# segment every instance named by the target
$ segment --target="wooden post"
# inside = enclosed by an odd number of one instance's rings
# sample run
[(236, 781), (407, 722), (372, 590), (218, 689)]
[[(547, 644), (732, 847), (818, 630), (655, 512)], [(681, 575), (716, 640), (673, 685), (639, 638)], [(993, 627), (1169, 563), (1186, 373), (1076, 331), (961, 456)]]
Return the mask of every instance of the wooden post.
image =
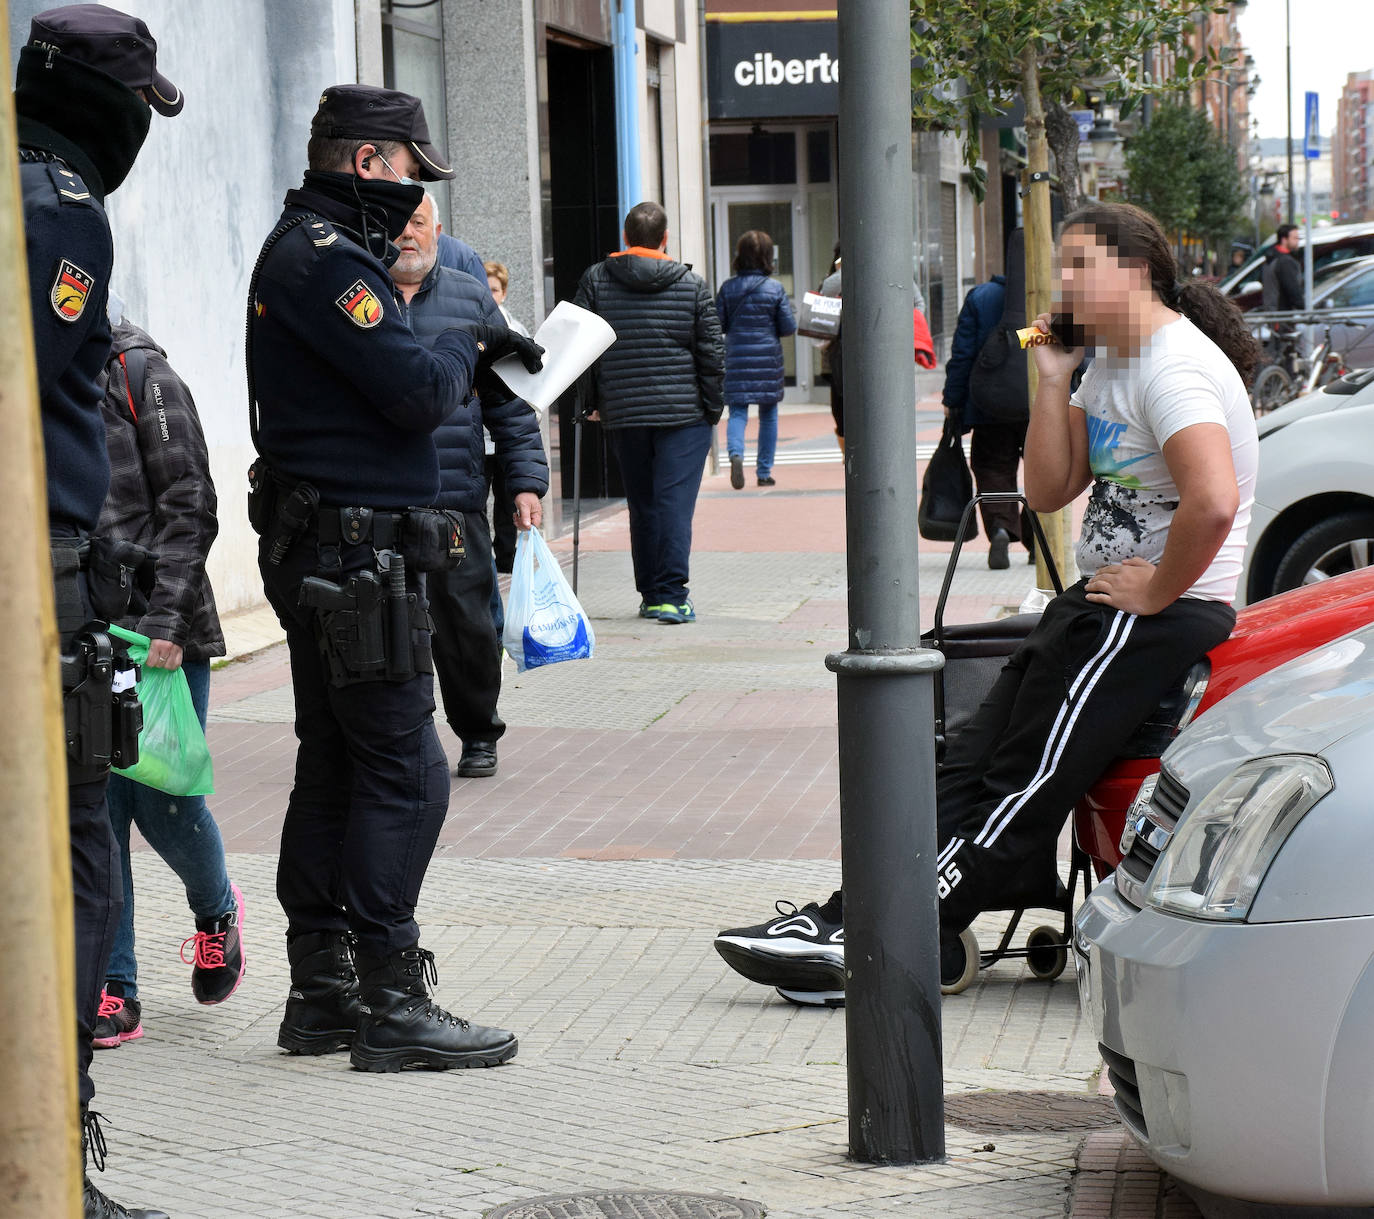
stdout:
[[(0, 1041), (0, 1214), (19, 1216), (80, 1216), (81, 1184), (75, 1054), (74, 959), (65, 751), (51, 561), (49, 556), (45, 470), (33, 346), (13, 95), (5, 88), (0, 106), (0, 341), (0, 474), (7, 491), (7, 571), (0, 585), (0, 701), (6, 712), (0, 743), (0, 840), (5, 878), (0, 910), (0, 1026), (14, 1032)], [(0, 62), (8, 62), (8, 3), (0, 0)]]
[[(1028, 159), (1024, 193), (1024, 214), (1027, 308), (1028, 321), (1051, 309), (1053, 297), (1053, 234), (1051, 212), (1049, 170), (1049, 147), (1046, 134), (1044, 105), (1040, 91), (1038, 66), (1033, 45), (1024, 51), (1022, 75)], [(1070, 509), (1066, 508), (1052, 513), (1038, 514), (1050, 549), (1062, 580), (1067, 586), (1073, 579)], [(1043, 589), (1051, 588), (1044, 556), (1036, 550), (1037, 586)], [(1034, 360), (1028, 360), (1030, 398), (1033, 405), (1037, 385), (1037, 372)]]

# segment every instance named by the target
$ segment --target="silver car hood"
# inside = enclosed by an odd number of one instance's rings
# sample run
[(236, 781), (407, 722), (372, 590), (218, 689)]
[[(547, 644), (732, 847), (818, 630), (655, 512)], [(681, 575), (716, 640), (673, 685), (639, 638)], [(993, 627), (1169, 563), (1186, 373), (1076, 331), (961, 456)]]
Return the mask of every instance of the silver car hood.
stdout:
[(1203, 714), (1180, 735), (1163, 756), (1163, 764), (1195, 794), (1209, 789), (1247, 757), (1276, 753), (1318, 754), (1353, 732), (1374, 723), (1374, 628), (1373, 624), (1310, 651), (1243, 686)]

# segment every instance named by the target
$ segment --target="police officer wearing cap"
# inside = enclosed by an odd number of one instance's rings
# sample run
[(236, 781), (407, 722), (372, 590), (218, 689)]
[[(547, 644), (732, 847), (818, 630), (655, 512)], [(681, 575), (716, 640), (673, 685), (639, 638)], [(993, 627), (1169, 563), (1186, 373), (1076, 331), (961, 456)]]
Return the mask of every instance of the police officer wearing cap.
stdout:
[[(103, 371), (112, 343), (105, 309), (114, 253), (104, 199), (125, 180), (150, 129), (152, 108), (169, 117), (182, 110), (181, 92), (156, 70), (156, 43), (142, 21), (96, 3), (49, 10), (33, 18), (28, 42), (19, 52), (15, 96), (28, 269), (47, 479), (48, 509), (68, 733), (69, 824), (75, 933), (78, 1090), (82, 1116), (83, 1156), (103, 1168), (104, 1140), (91, 1104), (91, 1034), (122, 902), (119, 856), (104, 800), (112, 755), (133, 748), (137, 733), (136, 701), (116, 694), (110, 640), (102, 622), (123, 612), (116, 595), (129, 554), (91, 539), (110, 480), (101, 404)], [(105, 1197), (87, 1178), (82, 1182), (85, 1219), (167, 1219), (161, 1210), (130, 1210)]]
[(421, 947), (413, 910), (447, 809), (449, 773), (433, 722), (434, 694), (423, 571), (444, 571), (461, 558), (459, 520), (431, 510), (440, 486), (433, 431), (464, 404), (494, 358), (514, 351), (533, 372), (542, 349), (498, 325), (448, 329), (426, 348), (410, 332), (387, 269), (397, 255), (393, 246), (424, 194), (418, 182), (455, 176), (430, 138), (419, 98), (362, 84), (327, 88), (313, 121), (304, 184), (286, 196), (284, 212), (258, 259), (249, 296), (248, 362), (258, 460), (250, 472), (250, 517), (261, 535), (259, 563), (267, 595), (286, 631), (293, 681), (299, 756), (282, 830), (277, 887), (286, 916), (291, 985), (278, 1043), (291, 1053), (318, 1054), (349, 1048), (353, 1067), (372, 1071), (497, 1065), (517, 1053), (512, 1033), (468, 1023), (430, 1002), (428, 985), (436, 982), (432, 953)]

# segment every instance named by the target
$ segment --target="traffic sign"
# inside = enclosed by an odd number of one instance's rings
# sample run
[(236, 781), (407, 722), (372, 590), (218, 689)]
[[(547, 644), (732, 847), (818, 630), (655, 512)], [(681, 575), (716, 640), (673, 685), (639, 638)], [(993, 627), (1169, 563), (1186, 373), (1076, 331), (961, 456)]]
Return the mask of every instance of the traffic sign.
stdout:
[(1318, 93), (1309, 91), (1305, 95), (1305, 117), (1304, 152), (1307, 159), (1317, 159), (1321, 156), (1320, 143), (1320, 135), (1318, 123)]

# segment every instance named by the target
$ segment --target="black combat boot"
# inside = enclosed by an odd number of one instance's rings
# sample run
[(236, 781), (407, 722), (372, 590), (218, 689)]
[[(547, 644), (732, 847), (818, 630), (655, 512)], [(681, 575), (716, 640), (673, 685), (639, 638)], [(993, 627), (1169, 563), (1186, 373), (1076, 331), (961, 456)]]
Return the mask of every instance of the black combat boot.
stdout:
[(418, 947), (394, 952), (382, 959), (358, 958), (362, 987), (361, 1019), (349, 1058), (354, 1069), (377, 1072), (397, 1072), (411, 1066), (439, 1069), (499, 1065), (516, 1055), (518, 1039), (508, 1031), (472, 1024), (431, 1003), (426, 983), (437, 984), (433, 953)]
[(320, 1055), (348, 1048), (354, 1040), (359, 1018), (358, 981), (351, 954), (352, 935), (345, 932), (332, 931), (303, 934), (287, 941), (291, 975), (291, 987), (277, 1045), (294, 1054)]
[(153, 1209), (131, 1209), (112, 1201), (93, 1185), (86, 1172), (88, 1160), (100, 1171), (104, 1170), (106, 1146), (98, 1114), (83, 1107), (81, 1112), (83, 1175), (83, 1219), (170, 1219), (164, 1211)]

